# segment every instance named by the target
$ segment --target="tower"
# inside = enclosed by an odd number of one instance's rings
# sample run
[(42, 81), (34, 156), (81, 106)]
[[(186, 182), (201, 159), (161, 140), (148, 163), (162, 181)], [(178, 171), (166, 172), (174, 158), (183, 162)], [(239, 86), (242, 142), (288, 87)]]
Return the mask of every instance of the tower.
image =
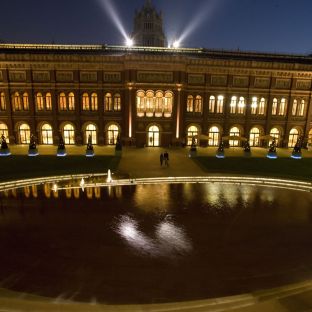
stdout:
[(143, 6), (140, 11), (135, 11), (133, 36), (132, 36), (136, 46), (145, 46), (166, 47), (166, 40), (163, 29), (163, 21), (161, 12), (158, 13), (153, 5), (151, 0), (146, 0)]

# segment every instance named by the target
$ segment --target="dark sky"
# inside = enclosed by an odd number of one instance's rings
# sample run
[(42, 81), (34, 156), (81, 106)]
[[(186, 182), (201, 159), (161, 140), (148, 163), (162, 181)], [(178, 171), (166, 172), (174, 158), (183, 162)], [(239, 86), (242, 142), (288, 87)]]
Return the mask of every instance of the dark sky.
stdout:
[[(184, 38), (182, 45), (186, 47), (202, 47), (215, 49), (240, 50), (272, 52), (297, 53), (303, 54), (312, 53), (312, 0), (153, 0), (154, 5), (163, 12), (166, 34), (169, 40), (174, 37), (179, 38), (187, 29), (191, 29)], [(144, 0), (1, 0), (0, 39), (6, 42), (33, 43), (41, 43), (106, 44), (124, 45), (124, 40), (111, 18), (112, 13), (105, 9), (103, 3), (108, 2), (112, 3), (127, 33), (131, 34), (134, 11), (143, 5)]]

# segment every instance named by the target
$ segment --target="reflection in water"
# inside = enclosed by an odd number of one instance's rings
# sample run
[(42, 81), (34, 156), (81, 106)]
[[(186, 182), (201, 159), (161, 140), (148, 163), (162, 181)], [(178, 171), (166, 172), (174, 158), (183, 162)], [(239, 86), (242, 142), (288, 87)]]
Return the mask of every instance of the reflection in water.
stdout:
[(50, 183), (45, 183), (44, 186), (44, 193), (46, 197), (46, 198), (50, 198), (51, 196), (51, 187)]
[(32, 185), (32, 194), (34, 198), (37, 198), (38, 196), (38, 192), (37, 185)]

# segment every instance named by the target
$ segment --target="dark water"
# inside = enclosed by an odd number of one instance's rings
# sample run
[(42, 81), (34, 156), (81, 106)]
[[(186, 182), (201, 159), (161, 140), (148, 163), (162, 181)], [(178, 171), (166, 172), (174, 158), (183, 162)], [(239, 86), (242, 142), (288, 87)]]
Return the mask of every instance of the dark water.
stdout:
[(300, 192), (257, 187), (214, 184), (183, 184), (177, 185), (152, 185), (105, 188), (72, 194), (58, 191), (59, 198), (54, 198), (54, 192), (47, 199), (42, 189), (28, 189), (24, 192), (1, 194), (0, 205), (0, 287), (50, 297), (107, 303), (145, 303), (190, 300), (237, 294), (304, 280), (312, 277), (312, 194)]

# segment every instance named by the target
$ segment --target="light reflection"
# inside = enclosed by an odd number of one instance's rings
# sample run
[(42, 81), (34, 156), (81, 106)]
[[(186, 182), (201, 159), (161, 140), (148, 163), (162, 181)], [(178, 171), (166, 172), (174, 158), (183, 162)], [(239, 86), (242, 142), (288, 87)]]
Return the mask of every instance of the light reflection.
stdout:
[(34, 198), (37, 198), (38, 196), (38, 192), (37, 185), (32, 185), (32, 194)]
[(74, 197), (75, 199), (79, 199), (80, 195), (80, 189), (79, 188), (75, 188), (73, 189)]

